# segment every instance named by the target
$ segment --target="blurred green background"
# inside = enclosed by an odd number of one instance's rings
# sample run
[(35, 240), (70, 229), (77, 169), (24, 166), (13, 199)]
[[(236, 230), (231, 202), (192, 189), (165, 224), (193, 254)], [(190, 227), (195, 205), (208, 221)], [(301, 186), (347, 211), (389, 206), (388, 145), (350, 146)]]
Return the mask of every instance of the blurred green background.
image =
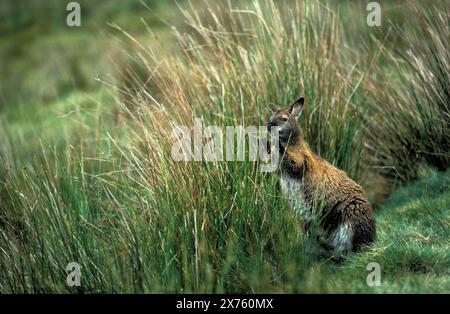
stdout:
[(117, 62), (120, 57), (120, 40), (116, 36), (118, 32), (111, 24), (116, 24), (137, 38), (148, 35), (146, 24), (161, 37), (169, 32), (170, 28), (165, 25), (167, 20), (172, 26), (177, 24), (176, 16), (177, 12), (174, 1), (142, 1), (136, 0), (124, 1), (118, 0), (78, 1), (81, 7), (81, 27), (70, 27), (66, 25), (66, 17), (68, 13), (65, 6), (71, 1), (51, 0), (46, 1), (36, 0), (19, 1), (8, 0), (0, 2), (0, 109), (20, 104), (49, 102), (66, 95), (75, 90), (90, 91), (99, 87), (96, 77), (107, 77), (117, 70)]
[[(145, 43), (157, 39), (164, 43), (166, 49), (171, 49), (173, 44), (170, 38), (171, 27), (185, 28), (178, 6), (192, 5), (200, 9), (203, 5), (200, 1), (187, 4), (185, 1), (139, 0), (122, 1), (118, 0), (77, 1), (81, 7), (81, 27), (70, 27), (66, 25), (67, 5), (71, 1), (51, 0), (25, 0), (21, 1), (3, 0), (0, 5), (0, 110), (15, 105), (23, 105), (31, 103), (47, 103), (66, 96), (75, 90), (90, 91), (99, 88), (99, 82), (95, 78), (111, 79), (121, 71), (126, 58), (120, 44), (123, 34), (112, 25), (117, 25), (134, 37)], [(356, 49), (363, 48), (372, 41), (366, 40), (368, 36), (374, 36), (382, 40), (387, 34), (389, 26), (369, 28), (365, 27), (366, 9), (366, 3), (359, 1), (332, 1), (327, 4), (346, 17), (346, 37)], [(383, 23), (390, 24), (389, 19), (394, 19), (397, 27), (402, 27), (407, 20), (409, 14), (401, 8), (403, 1), (383, 1)], [(291, 1), (285, 1), (279, 6), (290, 5)], [(154, 33), (155, 37), (149, 36), (149, 29)], [(389, 41), (399, 46), (400, 41)]]
[[(81, 27), (66, 26), (66, 0), (1, 0), (0, 11), (0, 292), (73, 292), (65, 284), (65, 266), (68, 261), (82, 260), (86, 292), (409, 292), (449, 292), (448, 231), (450, 196), (448, 192), (449, 172), (437, 172), (449, 168), (449, 140), (448, 43), (448, 5), (443, 1), (379, 1), (382, 5), (382, 27), (366, 27), (367, 1), (274, 1), (221, 1), (87, 0), (77, 1), (81, 6)], [(166, 156), (167, 136), (161, 136), (159, 125), (173, 125), (183, 113), (203, 113), (210, 123), (241, 123), (243, 115), (264, 124), (266, 104), (270, 101), (285, 103), (300, 91), (315, 106), (305, 127), (311, 144), (322, 149), (321, 156), (341, 167), (365, 187), (377, 211), (379, 238), (372, 250), (353, 256), (342, 266), (311, 259), (311, 250), (294, 215), (275, 192), (276, 177), (262, 178), (252, 165), (244, 163), (205, 165), (193, 163), (171, 167), (173, 160)], [(364, 283), (367, 262), (378, 260), (386, 271), (386, 283), (376, 291)], [(165, 58), (169, 79), (155, 80), (151, 72)], [(230, 3), (251, 13), (249, 20), (222, 8)], [(279, 8), (307, 3), (292, 15), (277, 14)], [(163, 99), (164, 109), (154, 106), (153, 97)], [(251, 33), (247, 44), (237, 35)], [(177, 6), (190, 7), (183, 15)], [(278, 19), (287, 19), (280, 29)], [(181, 31), (174, 37), (172, 26)], [(306, 22), (299, 18), (302, 11)]]

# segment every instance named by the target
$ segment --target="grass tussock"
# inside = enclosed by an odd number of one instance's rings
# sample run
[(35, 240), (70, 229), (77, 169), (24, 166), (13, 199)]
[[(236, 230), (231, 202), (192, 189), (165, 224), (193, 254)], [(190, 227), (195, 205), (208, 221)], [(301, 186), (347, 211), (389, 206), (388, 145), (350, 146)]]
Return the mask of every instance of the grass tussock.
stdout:
[(375, 70), (375, 79), (370, 82), (368, 88), (373, 98), (371, 106), (372, 114), (368, 122), (369, 128), (367, 143), (372, 161), (384, 176), (405, 182), (417, 178), (419, 165), (424, 163), (441, 170), (447, 169), (450, 162), (449, 146), (450, 142), (450, 94), (449, 90), (450, 72), (450, 56), (448, 48), (449, 43), (448, 14), (449, 4), (436, 3), (432, 6), (416, 5), (409, 7), (412, 17), (409, 27), (413, 31), (395, 28), (392, 35), (396, 40), (405, 43), (417, 43), (391, 49), (384, 51), (384, 56), (391, 66), (380, 64)]
[[(367, 179), (370, 171), (405, 180), (417, 176), (418, 162), (410, 152), (420, 153), (420, 160), (443, 170), (448, 164), (448, 81), (448, 58), (442, 26), (446, 16), (441, 14), (442, 20), (431, 18), (439, 9), (417, 14), (418, 23), (413, 34), (397, 33), (414, 47), (408, 54), (389, 52), (374, 38), (375, 52), (358, 52), (363, 63), (350, 62), (352, 54), (345, 41), (345, 22), (332, 8), (318, 2), (295, 2), (287, 7), (271, 2), (254, 1), (237, 6), (208, 2), (209, 11), (183, 6), (179, 8), (186, 22), (186, 30), (172, 30), (181, 54), (160, 58), (158, 44), (149, 47), (123, 30), (130, 60), (113, 98), (101, 96), (99, 102), (89, 102), (90, 114), (63, 117), (62, 123), (54, 122), (58, 131), (67, 120), (73, 123), (57, 144), (49, 137), (37, 145), (32, 158), (20, 153), (18, 137), (12, 125), (4, 123), (6, 140), (2, 139), (0, 178), (0, 288), (2, 292), (298, 292), (397, 292), (448, 291), (448, 257), (446, 253), (449, 199), (445, 188), (423, 197), (417, 190), (437, 185), (448, 188), (448, 173), (427, 172), (423, 182), (395, 194), (378, 215), (379, 240), (371, 250), (351, 257), (342, 265), (316, 260), (311, 253), (314, 243), (302, 232), (301, 223), (276, 189), (276, 174), (263, 174), (256, 162), (175, 162), (171, 156), (172, 130), (177, 125), (193, 126), (193, 117), (202, 117), (205, 124), (223, 127), (231, 125), (266, 125), (269, 101), (285, 106), (301, 95), (305, 96), (307, 108), (301, 123), (307, 140), (315, 151), (359, 181)], [(367, 262), (377, 261), (384, 270), (382, 287), (372, 288), (365, 284)], [(82, 267), (82, 285), (78, 288), (67, 287), (65, 266), (77, 261)], [(417, 32), (429, 32), (436, 49), (419, 46)], [(124, 103), (118, 116), (115, 101)]]

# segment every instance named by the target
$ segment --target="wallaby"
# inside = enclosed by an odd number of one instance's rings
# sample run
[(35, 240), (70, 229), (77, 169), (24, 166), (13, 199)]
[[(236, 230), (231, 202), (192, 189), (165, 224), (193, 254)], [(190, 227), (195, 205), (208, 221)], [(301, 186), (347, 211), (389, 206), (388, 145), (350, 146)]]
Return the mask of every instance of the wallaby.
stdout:
[(302, 131), (296, 120), (304, 110), (304, 98), (302, 97), (286, 108), (279, 108), (273, 104), (269, 104), (272, 114), (267, 127), (270, 133), (274, 127), (278, 127), (281, 176), (280, 182), (281, 191), (288, 200), (289, 205), (300, 214), (307, 227), (316, 216), (323, 235), (321, 246), (325, 249), (326, 255), (340, 259), (344, 257), (347, 253), (357, 251), (371, 244), (375, 239), (376, 235), (375, 220), (373, 210), (369, 203), (362, 187), (349, 178), (344, 171), (338, 169), (315, 154), (304, 139)]

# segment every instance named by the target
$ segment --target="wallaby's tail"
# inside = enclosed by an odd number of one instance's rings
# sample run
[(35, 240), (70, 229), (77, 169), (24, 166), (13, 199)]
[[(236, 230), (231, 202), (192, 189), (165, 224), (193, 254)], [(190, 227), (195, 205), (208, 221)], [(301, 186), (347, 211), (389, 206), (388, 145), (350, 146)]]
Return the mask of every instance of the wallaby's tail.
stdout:
[(365, 219), (356, 223), (354, 226), (354, 235), (352, 249), (354, 251), (359, 251), (366, 247), (370, 246), (374, 242), (376, 238), (376, 234), (375, 219), (372, 217), (364, 217)]

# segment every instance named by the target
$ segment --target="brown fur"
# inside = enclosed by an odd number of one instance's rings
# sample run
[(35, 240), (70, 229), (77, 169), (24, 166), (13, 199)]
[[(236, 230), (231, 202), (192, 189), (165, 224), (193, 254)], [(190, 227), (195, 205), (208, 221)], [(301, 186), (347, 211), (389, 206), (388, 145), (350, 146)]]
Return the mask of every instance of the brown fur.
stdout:
[[(293, 114), (300, 115), (303, 105), (303, 98), (301, 104), (295, 103), (289, 108), (282, 110), (276, 109), (271, 119), (270, 126), (283, 125), (278, 119), (289, 115), (289, 120), (283, 123), (291, 123), (284, 128), (289, 130), (289, 140), (280, 139), (281, 143), (286, 142), (280, 146), (280, 153), (282, 153), (281, 170), (283, 174), (301, 182), (302, 191), (297, 192), (303, 194), (305, 202), (311, 210), (317, 209), (319, 201), (321, 206), (320, 221), (320, 226), (328, 239), (343, 225), (350, 226), (352, 231), (351, 240), (351, 251), (357, 251), (373, 242), (376, 236), (375, 222), (373, 210), (369, 203), (362, 187), (349, 178), (346, 173), (317, 156), (310, 148), (306, 142)], [(302, 107), (294, 111), (296, 105)], [(348, 252), (339, 252), (343, 254)]]

